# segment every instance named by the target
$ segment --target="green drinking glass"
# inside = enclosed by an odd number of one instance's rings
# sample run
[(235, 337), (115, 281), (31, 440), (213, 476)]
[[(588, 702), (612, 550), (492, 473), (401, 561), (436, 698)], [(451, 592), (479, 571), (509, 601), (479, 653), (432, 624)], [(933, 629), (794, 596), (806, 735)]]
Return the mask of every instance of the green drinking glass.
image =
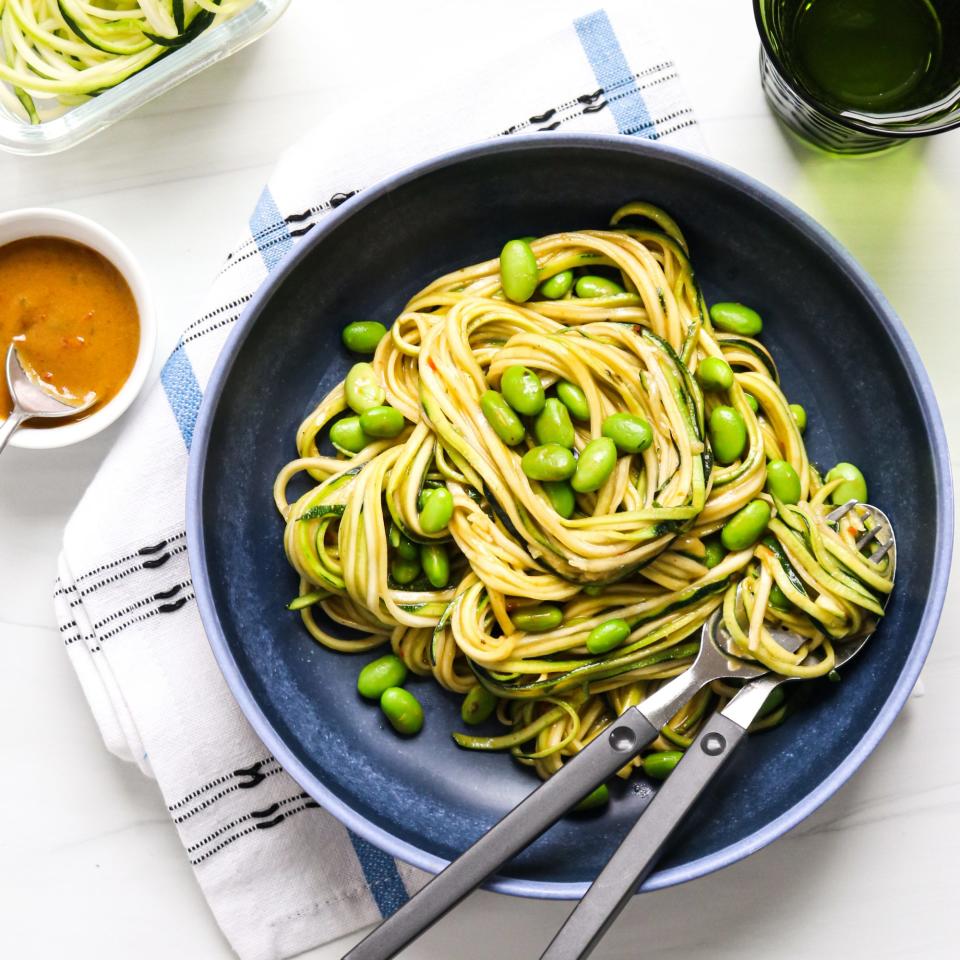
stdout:
[(809, 143), (835, 154), (850, 155), (877, 152), (916, 137), (931, 135), (960, 126), (960, 4), (955, 0), (754, 0), (755, 15), (761, 38), (760, 68), (763, 89), (773, 111), (787, 127)]

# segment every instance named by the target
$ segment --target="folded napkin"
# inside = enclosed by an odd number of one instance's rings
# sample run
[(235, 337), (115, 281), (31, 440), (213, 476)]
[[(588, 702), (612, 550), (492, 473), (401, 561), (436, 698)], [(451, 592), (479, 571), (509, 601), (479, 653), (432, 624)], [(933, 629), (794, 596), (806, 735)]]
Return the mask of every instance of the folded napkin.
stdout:
[(249, 229), (226, 259), (200, 315), (186, 326), (154, 389), (136, 409), (66, 528), (55, 601), (62, 638), (109, 750), (156, 779), (204, 895), (226, 937), (243, 960), (287, 957), (387, 916), (423, 881), (423, 874), (377, 850), (325, 812), (286, 774), (249, 727), (222, 679), (201, 627), (185, 552), (184, 499), (188, 452), (205, 385), (233, 324), (266, 276), (323, 216), (359, 190), (400, 167), (465, 143), (502, 135), (550, 130), (615, 133), (662, 140), (700, 150), (700, 131), (678, 83), (675, 66), (650, 37), (655, 10), (638, 2), (589, 14), (506, 60), (484, 68), (480, 94), (476, 77), (445, 85), (439, 94), (392, 111), (359, 104), (312, 132), (284, 155), (250, 218)]

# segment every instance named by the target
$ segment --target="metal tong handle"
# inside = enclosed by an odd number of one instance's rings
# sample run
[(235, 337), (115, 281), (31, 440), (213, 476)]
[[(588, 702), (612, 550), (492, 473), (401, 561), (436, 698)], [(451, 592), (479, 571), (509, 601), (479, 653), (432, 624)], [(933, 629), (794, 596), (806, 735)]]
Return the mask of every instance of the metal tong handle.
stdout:
[(395, 913), (384, 921), (346, 955), (342, 960), (386, 960), (394, 956), (452, 908), (516, 853), (530, 844), (570, 808), (586, 796), (600, 783), (612, 775), (657, 737), (659, 730), (637, 708), (630, 708), (603, 734), (597, 737), (550, 778), (530, 794), (463, 854), (450, 864)]
[(541, 956), (541, 960), (581, 960), (589, 956), (653, 868), (668, 840), (678, 825), (735, 751), (772, 690), (783, 678), (761, 677), (745, 686), (722, 712), (715, 713), (644, 811), (639, 819)]

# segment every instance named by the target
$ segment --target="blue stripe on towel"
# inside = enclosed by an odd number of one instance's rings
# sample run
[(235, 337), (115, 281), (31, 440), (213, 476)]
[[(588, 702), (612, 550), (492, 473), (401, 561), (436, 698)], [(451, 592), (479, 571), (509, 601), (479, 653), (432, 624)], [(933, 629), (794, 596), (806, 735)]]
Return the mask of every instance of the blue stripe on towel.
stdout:
[(394, 859), (351, 831), (347, 831), (361, 866), (365, 878), (382, 917), (388, 917), (401, 907), (409, 898)]
[(574, 27), (598, 83), (603, 89), (610, 109), (620, 133), (628, 135), (637, 135), (653, 139), (657, 138), (656, 129), (629, 65), (605, 11), (598, 10), (574, 21)]
[(191, 447), (194, 429), (202, 399), (202, 393), (190, 362), (182, 345), (178, 345), (161, 370), (160, 379), (188, 451)]
[(269, 273), (277, 266), (292, 247), (294, 242), (288, 226), (268, 188), (265, 187), (250, 218), (249, 227)]

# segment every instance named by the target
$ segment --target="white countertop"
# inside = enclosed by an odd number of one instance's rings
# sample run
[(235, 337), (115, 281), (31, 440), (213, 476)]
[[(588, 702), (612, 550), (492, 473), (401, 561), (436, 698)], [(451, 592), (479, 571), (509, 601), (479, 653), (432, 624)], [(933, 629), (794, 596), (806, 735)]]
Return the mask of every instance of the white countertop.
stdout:
[[(115, 429), (76, 448), (48, 453), (8, 449), (0, 462), (0, 862), (0, 956), (12, 958), (228, 958), (232, 955), (207, 909), (154, 783), (105, 751), (56, 632), (50, 596), (62, 527), (115, 435)], [(298, 0), (270, 36), (66, 155), (40, 159), (0, 156), (0, 210), (29, 205), (58, 205), (95, 218), (124, 238), (142, 260), (160, 301), (160, 358), (169, 350), (252, 207), (275, 158), (305, 124), (319, 123), (357, 92), (383, 84), (417, 98), (451, 71), (506, 42), (537, 41), (538, 24), (559, 23), (602, 4), (585, 0), (404, 0), (397, 2)], [(595, 956), (604, 960), (707, 960), (763, 956), (769, 960), (954, 957), (960, 928), (957, 865), (960, 861), (960, 663), (953, 637), (960, 625), (960, 594), (954, 578), (937, 641), (924, 672), (925, 695), (911, 700), (885, 740), (846, 787), (806, 822), (770, 847), (719, 874), (633, 902)], [(960, 379), (955, 358), (960, 251), (960, 130), (869, 160), (835, 162), (795, 145), (783, 135), (765, 108), (756, 74), (757, 39), (746, 0), (678, 0), (661, 4), (659, 28), (680, 68), (713, 155), (750, 173), (798, 203), (835, 234), (877, 280), (911, 331), (935, 386), (954, 451), (960, 448)], [(569, 910), (568, 904), (520, 901), (481, 892), (407, 953), (416, 960), (535, 957)], [(334, 960), (347, 948), (346, 940), (308, 953), (315, 960)]]

